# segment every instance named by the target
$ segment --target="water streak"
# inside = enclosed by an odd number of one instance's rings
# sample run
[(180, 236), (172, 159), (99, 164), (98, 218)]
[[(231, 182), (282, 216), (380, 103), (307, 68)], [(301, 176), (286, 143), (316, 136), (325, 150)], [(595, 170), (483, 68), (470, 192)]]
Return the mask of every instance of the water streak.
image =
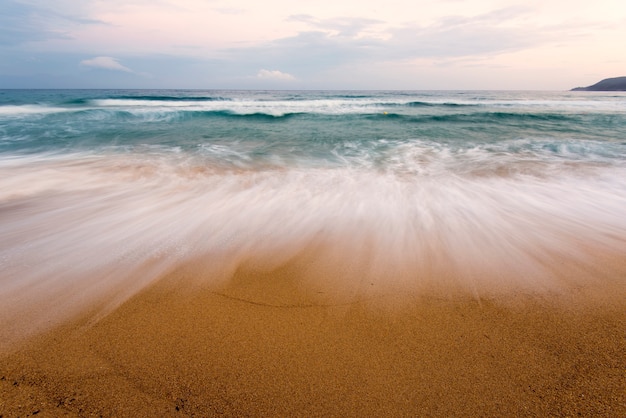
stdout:
[[(588, 106), (579, 97), (559, 96), (557, 100), (492, 94), (484, 100), (454, 94), (197, 92), (127, 92), (114, 96), (107, 92), (37, 94), (40, 102), (18, 95), (8, 104), (0, 104), (0, 327), (3, 340), (9, 342), (55, 325), (87, 309), (106, 312), (172, 272), (190, 271), (183, 281), (188, 285), (221, 289), (245, 277), (267, 278), (272, 272), (288, 270), (297, 287), (317, 299), (347, 301), (392, 294), (405, 296), (466, 294), (477, 298), (562, 293), (624, 280), (623, 256), (626, 252), (626, 134), (616, 107), (624, 103), (623, 97), (599, 98)], [(580, 105), (592, 114), (571, 111)]]

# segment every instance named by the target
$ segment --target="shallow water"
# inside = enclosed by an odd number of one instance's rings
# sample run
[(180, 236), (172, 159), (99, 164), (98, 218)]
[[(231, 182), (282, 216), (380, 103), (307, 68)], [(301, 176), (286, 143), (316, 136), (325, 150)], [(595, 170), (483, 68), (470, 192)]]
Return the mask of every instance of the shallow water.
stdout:
[(478, 297), (517, 293), (538, 294), (625, 280), (623, 267), (608, 268), (606, 259), (623, 260), (626, 253), (626, 94), (527, 92), (286, 92), (230, 91), (13, 91), (0, 91), (0, 296), (4, 301), (0, 314), (13, 334), (42, 328), (98, 303), (119, 303), (170, 272), (192, 263), (198, 266), (193, 281), (206, 286), (222, 286), (240, 271), (270, 272), (291, 263), (300, 266), (294, 280), (320, 292), (350, 296), (396, 293), (461, 292)]

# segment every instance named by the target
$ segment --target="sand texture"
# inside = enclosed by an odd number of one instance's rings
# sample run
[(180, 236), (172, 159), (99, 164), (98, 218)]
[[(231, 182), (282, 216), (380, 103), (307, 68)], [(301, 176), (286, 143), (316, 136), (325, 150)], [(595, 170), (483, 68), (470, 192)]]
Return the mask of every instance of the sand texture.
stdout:
[(373, 299), (325, 300), (302, 292), (285, 277), (268, 275), (236, 281), (219, 289), (183, 286), (186, 277), (173, 275), (143, 291), (100, 320), (94, 322), (92, 312), (25, 342), (0, 357), (0, 416), (221, 416), (626, 416), (626, 299), (623, 287), (617, 286), (605, 294), (572, 294), (556, 296), (512, 297), (505, 301), (456, 296), (445, 298), (430, 296), (406, 298), (390, 295)]

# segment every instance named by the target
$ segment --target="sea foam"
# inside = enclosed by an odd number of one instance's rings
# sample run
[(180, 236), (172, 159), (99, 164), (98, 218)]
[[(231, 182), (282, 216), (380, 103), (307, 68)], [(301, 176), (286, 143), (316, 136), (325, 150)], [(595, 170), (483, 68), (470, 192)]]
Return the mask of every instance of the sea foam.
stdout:
[[(0, 243), (0, 296), (4, 301), (0, 313), (7, 327), (33, 331), (96, 305), (114, 307), (167, 274), (194, 262), (199, 266), (187, 285), (220, 288), (242, 269), (266, 272), (276, 270), (305, 254), (315, 254), (293, 280), (332, 299), (379, 296), (392, 293), (416, 296), (432, 292), (489, 297), (518, 293), (562, 292), (577, 286), (588, 286), (605, 276), (595, 254), (622, 254), (626, 249), (626, 172), (595, 168), (584, 177), (563, 174), (550, 178), (519, 175), (495, 176), (460, 176), (455, 173), (424, 176), (346, 168), (239, 169), (203, 166), (197, 162), (130, 154), (15, 160), (0, 167), (0, 228), (4, 231)], [(588, 273), (571, 275), (573, 266)]]
[[(524, 295), (541, 297), (624, 285), (626, 242), (626, 125), (623, 113), (624, 97), (532, 92), (343, 92), (29, 91), (4, 93), (0, 98), (0, 341), (5, 344), (47, 329), (88, 310), (98, 318), (154, 284), (173, 279), (180, 289), (201, 287), (222, 294), (255, 284), (257, 298), (270, 298), (279, 289), (271, 282), (280, 275), (315, 304), (378, 300), (389, 297), (410, 300), (424, 296), (504, 299)], [(274, 297), (272, 304), (290, 303)]]

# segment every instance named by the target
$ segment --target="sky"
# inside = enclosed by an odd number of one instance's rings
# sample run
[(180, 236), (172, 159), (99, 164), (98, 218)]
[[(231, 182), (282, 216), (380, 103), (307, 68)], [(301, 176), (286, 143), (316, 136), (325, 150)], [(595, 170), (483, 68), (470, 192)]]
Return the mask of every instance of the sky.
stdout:
[(0, 0), (0, 88), (153, 88), (186, 89), (343, 89), (564, 90), (593, 84), (604, 78), (626, 75), (626, 2), (622, 0), (443, 0), (439, 1), (301, 0)]

